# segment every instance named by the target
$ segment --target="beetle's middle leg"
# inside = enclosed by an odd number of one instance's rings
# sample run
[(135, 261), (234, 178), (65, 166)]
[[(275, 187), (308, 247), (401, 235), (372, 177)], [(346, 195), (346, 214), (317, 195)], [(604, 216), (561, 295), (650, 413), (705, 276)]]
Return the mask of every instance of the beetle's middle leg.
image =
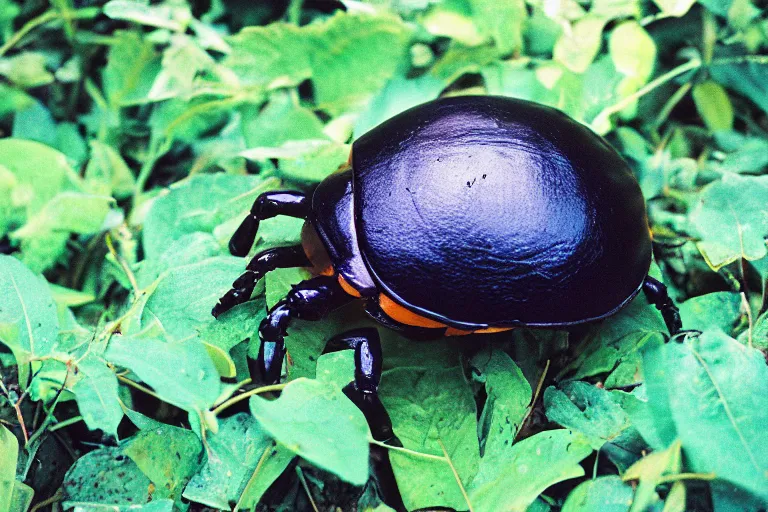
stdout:
[(295, 246), (279, 247), (266, 250), (259, 253), (252, 258), (246, 267), (246, 271), (233, 282), (232, 287), (225, 295), (221, 297), (212, 310), (212, 316), (217, 317), (237, 305), (249, 300), (257, 282), (267, 273), (278, 268), (307, 267), (312, 266), (300, 244)]
[(651, 276), (647, 276), (643, 284), (643, 290), (648, 300), (660, 311), (671, 336), (678, 334), (682, 328), (682, 321), (677, 307), (669, 296), (667, 288), (664, 284)]
[(314, 321), (322, 319), (332, 311), (354, 299), (351, 295), (344, 292), (336, 278), (329, 276), (319, 276), (304, 281), (293, 287), (286, 297), (273, 306), (259, 327), (260, 349), (256, 360), (249, 360), (249, 368), (253, 380), (268, 384), (277, 382), (280, 377), (282, 363), (285, 353), (284, 338), (292, 320), (297, 319)]

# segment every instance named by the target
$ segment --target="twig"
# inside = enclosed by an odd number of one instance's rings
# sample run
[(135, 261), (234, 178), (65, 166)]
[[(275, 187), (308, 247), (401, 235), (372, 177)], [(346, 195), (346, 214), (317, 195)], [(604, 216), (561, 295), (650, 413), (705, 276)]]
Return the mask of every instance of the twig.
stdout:
[(550, 366), (550, 360), (548, 359), (546, 363), (545, 367), (539, 379), (533, 396), (530, 405), (515, 434), (515, 439), (520, 432), (533, 411), (537, 400), (539, 395)]
[(243, 490), (238, 501), (233, 508), (231, 512), (237, 512), (240, 508), (245, 497), (250, 487), (253, 483), (269, 453), (273, 446), (268, 445), (265, 449), (257, 464), (256, 468), (243, 489)]
[(57, 502), (62, 500), (64, 497), (63, 489), (59, 488), (54, 495), (49, 498), (38, 503), (33, 507), (31, 508), (29, 512), (37, 512), (38, 510), (53, 504)]

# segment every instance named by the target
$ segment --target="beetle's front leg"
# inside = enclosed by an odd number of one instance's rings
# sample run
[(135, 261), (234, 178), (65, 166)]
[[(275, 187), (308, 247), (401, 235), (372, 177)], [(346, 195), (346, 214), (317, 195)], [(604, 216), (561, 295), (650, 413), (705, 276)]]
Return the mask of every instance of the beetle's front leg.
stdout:
[(671, 336), (675, 336), (682, 328), (682, 321), (677, 307), (669, 296), (667, 288), (664, 284), (651, 276), (647, 276), (643, 284), (643, 289), (648, 300), (660, 311)]
[(288, 295), (274, 306), (259, 326), (259, 336), (261, 343), (257, 360), (249, 359), (249, 367), (253, 381), (270, 384), (279, 381), (282, 363), (285, 353), (284, 339), (292, 320), (297, 319), (314, 321), (322, 319), (335, 309), (351, 301), (353, 297), (344, 292), (336, 278), (328, 276), (319, 276), (300, 283), (292, 288)]

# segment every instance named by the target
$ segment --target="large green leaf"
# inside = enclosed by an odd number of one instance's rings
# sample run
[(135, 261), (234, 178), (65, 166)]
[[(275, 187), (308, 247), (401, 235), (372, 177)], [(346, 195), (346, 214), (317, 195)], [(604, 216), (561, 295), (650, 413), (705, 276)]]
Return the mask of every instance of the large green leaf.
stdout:
[(11, 508), (11, 501), (14, 485), (16, 481), (16, 469), (19, 445), (15, 437), (4, 425), (0, 425), (0, 512), (13, 512)]
[(562, 507), (561, 512), (628, 512), (633, 499), (633, 489), (618, 476), (603, 476), (582, 483), (571, 492)]
[(764, 448), (768, 439), (764, 426), (768, 420), (768, 373), (762, 353), (741, 344), (719, 331), (707, 331), (699, 337), (690, 337), (684, 342), (659, 345), (649, 348), (644, 357), (649, 399), (654, 414), (663, 416), (658, 422), (672, 421), (691, 469), (698, 472), (714, 472), (717, 477), (737, 484), (768, 500), (768, 453)]
[(363, 485), (368, 480), (368, 444), (369, 428), (361, 411), (337, 388), (325, 382), (306, 379), (296, 379), (286, 386), (277, 400), (270, 401), (255, 395), (250, 401), (251, 412), (261, 426), (285, 448), (318, 466), (332, 472), (344, 480), (356, 485)]
[(749, 260), (757, 260), (768, 254), (765, 241), (768, 236), (768, 217), (765, 213), (768, 202), (768, 178), (725, 174), (722, 179), (705, 187), (690, 214), (690, 222), (699, 238), (697, 245), (708, 264), (714, 269), (718, 269), (727, 264), (742, 258)]
[(14, 352), (20, 365), (22, 353), (29, 357), (39, 357), (49, 355), (55, 347), (59, 326), (56, 308), (49, 288), (45, 280), (37, 276), (16, 259), (10, 256), (0, 255), (0, 340)]
[(123, 412), (118, 395), (118, 381), (114, 372), (108, 368), (105, 361), (94, 355), (90, 354), (78, 362), (79, 379), (72, 388), (81, 415), (90, 429), (101, 429), (107, 434), (117, 437), (117, 428), (123, 416)]
[[(382, 400), (391, 417), (395, 433), (405, 447), (413, 451), (449, 458), (465, 487), (477, 473), (479, 458), (475, 403), (470, 389), (459, 368), (440, 368), (436, 366), (427, 368), (399, 367), (385, 373), (381, 386)], [(410, 509), (441, 505), (459, 509), (466, 509), (467, 505), (451, 469), (446, 462), (390, 451), (390, 459), (406, 508)]]
[[(208, 438), (209, 448), (205, 465), (191, 478), (184, 491), (184, 498), (219, 509), (228, 509), (233, 501), (238, 502), (244, 494), (247, 498), (241, 502), (244, 507), (254, 506), (267, 488), (295, 456), (293, 452), (280, 445), (276, 445), (260, 426), (254, 418), (246, 413), (239, 413), (220, 421), (219, 431)], [(263, 456), (265, 459), (259, 463)]]

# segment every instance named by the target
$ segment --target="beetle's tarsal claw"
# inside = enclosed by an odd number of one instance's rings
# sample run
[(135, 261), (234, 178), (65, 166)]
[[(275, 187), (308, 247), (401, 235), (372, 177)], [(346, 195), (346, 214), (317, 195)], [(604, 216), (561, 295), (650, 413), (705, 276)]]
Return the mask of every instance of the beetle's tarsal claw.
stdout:
[(255, 216), (251, 214), (244, 219), (231, 238), (229, 244), (229, 250), (232, 255), (243, 257), (247, 255), (255, 239), (259, 225), (259, 221)]

